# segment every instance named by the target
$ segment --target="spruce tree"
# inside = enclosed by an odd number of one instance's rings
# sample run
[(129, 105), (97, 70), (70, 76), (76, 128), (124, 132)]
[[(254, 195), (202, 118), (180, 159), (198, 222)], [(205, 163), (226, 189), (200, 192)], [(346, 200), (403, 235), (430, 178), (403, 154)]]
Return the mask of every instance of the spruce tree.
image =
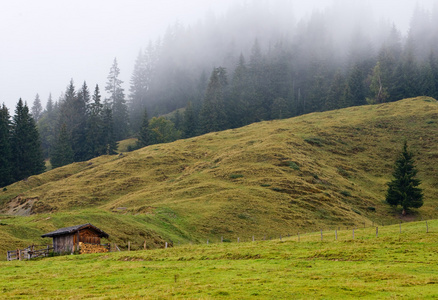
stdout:
[(214, 68), (207, 89), (205, 96), (203, 105), (200, 114), (200, 120), (201, 132), (205, 133), (217, 131), (224, 130), (227, 125), (225, 112), (224, 107), (224, 98), (225, 88), (227, 84), (226, 70), (221, 67), (217, 68)]
[(38, 131), (34, 120), (29, 112), (28, 106), (20, 99), (17, 104), (12, 124), (12, 138), (11, 142), (14, 179), (16, 181), (22, 180), (32, 175), (43, 173), (45, 169), (45, 165)]
[(57, 141), (54, 147), (50, 160), (52, 168), (56, 168), (73, 163), (74, 161), (74, 155), (70, 140), (68, 134), (67, 129), (65, 124), (62, 124)]
[(32, 110), (32, 115), (36, 123), (41, 118), (42, 110), (42, 106), (39, 95), (37, 94), (36, 93), (35, 99), (33, 103)]
[(234, 71), (231, 84), (229, 101), (227, 103), (227, 113), (230, 124), (232, 128), (240, 127), (249, 124), (253, 119), (251, 115), (250, 104), (250, 81), (249, 74), (243, 54), (240, 54), (239, 62)]
[(393, 175), (394, 178), (387, 184), (388, 188), (386, 196), (386, 202), (392, 206), (396, 206), (400, 205), (403, 209), (403, 214), (404, 216), (409, 208), (420, 208), (423, 204), (423, 195), (422, 190), (418, 187), (422, 181), (416, 178), (417, 171), (414, 165), (413, 153), (408, 150), (407, 142), (405, 142), (402, 150), (395, 164)]
[(103, 109), (103, 105), (101, 102), (101, 97), (98, 84), (96, 85), (95, 90), (92, 97), (93, 101), (88, 105), (88, 114), (86, 134), (86, 150), (87, 160), (99, 156), (105, 153), (100, 151), (105, 148), (104, 146), (104, 139), (103, 134), (104, 130), (103, 117), (104, 112)]
[(90, 94), (86, 82), (84, 82), (81, 88), (78, 92), (74, 103), (75, 125), (71, 131), (71, 135), (72, 147), (74, 154), (74, 161), (83, 161), (87, 159), (87, 149), (86, 141), (87, 131), (86, 133), (88, 115), (87, 108), (89, 104), (90, 100)]
[(184, 112), (183, 123), (183, 137), (187, 138), (194, 137), (196, 134), (196, 130), (197, 126), (195, 113), (191, 102), (189, 100), (189, 102)]
[(12, 183), (12, 174), (11, 157), (12, 159), (11, 150), (11, 143), (10, 145), (11, 135), (10, 137), (11, 129), (10, 116), (7, 108), (4, 103), (0, 110), (0, 187), (2, 187)]
[(129, 120), (128, 111), (125, 98), (124, 91), (122, 87), (123, 80), (119, 80), (120, 70), (117, 63), (117, 59), (115, 58), (109, 74), (107, 78), (107, 82), (105, 90), (109, 93), (110, 97), (106, 99), (107, 105), (108, 104), (112, 111), (112, 116), (114, 124), (114, 133), (116, 140), (121, 140), (127, 137), (129, 132)]
[(102, 143), (100, 148), (99, 149), (99, 153), (103, 155), (111, 155), (116, 154), (117, 146), (117, 142), (114, 133), (114, 124), (113, 120), (112, 111), (109, 107), (105, 107), (107, 108), (104, 108), (103, 116), (102, 139)]
[(144, 111), (142, 124), (138, 135), (138, 140), (137, 144), (138, 148), (144, 147), (150, 144), (149, 129), (149, 120), (146, 108)]

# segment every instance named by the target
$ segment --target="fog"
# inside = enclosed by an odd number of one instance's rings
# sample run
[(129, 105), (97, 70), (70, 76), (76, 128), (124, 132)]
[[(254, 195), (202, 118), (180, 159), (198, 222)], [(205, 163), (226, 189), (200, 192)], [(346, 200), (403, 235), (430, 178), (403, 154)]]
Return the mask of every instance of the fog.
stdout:
[[(38, 92), (44, 104), (50, 93), (56, 101), (72, 78), (78, 87), (85, 81), (91, 88), (96, 84), (103, 87), (114, 57), (117, 57), (125, 90), (129, 91), (129, 83), (133, 70), (136, 57), (140, 49), (145, 49), (150, 41), (155, 42), (157, 38), (165, 36), (167, 28), (177, 23), (187, 28), (200, 22), (204, 23), (205, 32), (211, 33), (209, 25), (227, 28), (229, 36), (222, 35), (215, 37), (227, 45), (233, 42), (233, 53), (248, 52), (255, 38), (261, 39), (265, 48), (280, 38), (274, 35), (282, 30), (274, 30), (273, 27), (284, 26), (284, 29), (301, 26), (303, 21), (318, 17), (317, 11), (332, 10), (330, 25), (338, 51), (347, 51), (346, 41), (351, 41), (351, 32), (356, 31), (358, 36), (373, 36), (373, 40), (384, 39), (379, 24), (396, 24), (404, 37), (407, 33), (412, 14), (417, 4), (432, 12), (435, 0), (375, 0), (371, 1), (309, 0), (305, 1), (283, 0), (262, 1), (210, 0), (188, 0), (184, 1), (168, 0), (159, 1), (139, 0), (114, 1), (110, 0), (79, 0), (75, 1), (55, 0), (4, 0), (2, 4), (0, 15), (0, 34), (1, 38), (0, 57), (0, 103), (4, 102), (12, 111), (20, 97), (30, 105)], [(257, 19), (254, 15), (246, 17), (244, 9), (232, 9), (249, 3), (268, 2), (272, 8), (270, 18)], [(243, 14), (234, 20), (242, 19), (242, 24), (220, 24), (221, 15), (233, 13)], [(211, 60), (211, 64), (222, 63), (223, 61), (214, 61), (215, 52), (213, 47), (198, 60)], [(190, 40), (185, 40), (181, 43), (181, 52), (188, 52), (192, 46)], [(312, 44), (312, 38), (317, 42), (325, 37), (311, 37), (304, 42)], [(247, 32), (236, 32), (235, 27)], [(172, 49), (177, 53), (180, 49)]]

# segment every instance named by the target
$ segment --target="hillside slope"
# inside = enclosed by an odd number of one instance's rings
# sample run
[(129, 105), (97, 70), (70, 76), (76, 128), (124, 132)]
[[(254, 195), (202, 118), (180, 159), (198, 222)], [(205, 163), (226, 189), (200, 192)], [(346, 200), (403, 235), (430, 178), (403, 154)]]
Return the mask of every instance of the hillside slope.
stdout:
[[(290, 119), (257, 123), (242, 128), (209, 134), (168, 144), (153, 145), (136, 151), (115, 156), (106, 156), (60, 168), (12, 185), (0, 193), (0, 205), (3, 214), (12, 215), (44, 214), (45, 218), (31, 217), (41, 223), (35, 227), (36, 233), (72, 223), (85, 222), (97, 223), (121, 241), (138, 227), (146, 235), (157, 235), (183, 241), (211, 238), (275, 234), (340, 226), (349, 226), (396, 221), (401, 216), (384, 203), (386, 184), (390, 179), (394, 162), (405, 138), (414, 154), (425, 196), (425, 205), (408, 218), (436, 218), (438, 203), (438, 101), (427, 97), (419, 97), (386, 104), (350, 108), (306, 115)], [(138, 226), (134, 225), (126, 232), (119, 232), (113, 227), (123, 220), (137, 218)], [(7, 226), (0, 226), (0, 232), (5, 231)]]

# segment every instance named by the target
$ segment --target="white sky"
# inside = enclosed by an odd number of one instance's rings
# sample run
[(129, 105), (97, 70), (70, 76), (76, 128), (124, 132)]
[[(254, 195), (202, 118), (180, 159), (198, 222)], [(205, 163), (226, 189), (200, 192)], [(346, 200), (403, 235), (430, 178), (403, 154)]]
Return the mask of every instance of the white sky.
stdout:
[[(208, 10), (220, 13), (237, 0), (74, 0), (0, 0), (0, 104), (4, 102), (12, 115), (17, 101), (20, 97), (31, 106), (37, 92), (44, 106), (50, 92), (56, 101), (73, 77), (77, 89), (86, 80), (91, 92), (98, 83), (103, 94), (105, 82), (114, 57), (117, 57), (126, 94), (129, 89), (129, 83), (135, 59), (140, 49), (146, 47), (149, 40), (154, 40), (163, 34), (167, 26), (178, 20), (183, 24), (192, 24), (204, 16)], [(416, 2), (427, 8), (431, 8), (434, 0), (362, 0), (377, 5), (377, 11), (386, 15), (397, 24), (406, 27)], [(323, 8), (338, 0), (292, 0), (297, 15), (305, 15), (315, 8)]]

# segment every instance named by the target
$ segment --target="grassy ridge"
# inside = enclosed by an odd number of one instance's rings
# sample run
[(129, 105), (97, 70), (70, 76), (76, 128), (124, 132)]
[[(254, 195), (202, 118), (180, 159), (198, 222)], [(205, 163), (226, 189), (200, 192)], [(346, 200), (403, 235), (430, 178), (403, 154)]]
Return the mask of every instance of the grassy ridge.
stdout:
[[(322, 113), (315, 113), (291, 119), (258, 123), (241, 128), (215, 133), (167, 144), (154, 145), (132, 152), (116, 156), (103, 156), (92, 160), (63, 167), (12, 185), (0, 193), (0, 205), (7, 214), (46, 214), (36, 230), (40, 233), (61, 225), (69, 226), (86, 221), (102, 227), (104, 231), (113, 231), (115, 240), (122, 242), (131, 238), (127, 232), (116, 230), (118, 222), (129, 224), (136, 218), (143, 221), (132, 223), (134, 228), (169, 239), (182, 241), (212, 239), (225, 235), (234, 239), (238, 236), (269, 235), (301, 229), (306, 231), (337, 227), (398, 221), (399, 212), (395, 212), (384, 203), (385, 183), (389, 181), (395, 159), (405, 138), (414, 152), (425, 195), (425, 205), (408, 217), (412, 219), (436, 218), (438, 205), (438, 153), (436, 149), (438, 142), (438, 102), (432, 98), (420, 97), (386, 104), (350, 108)], [(5, 226), (0, 226), (0, 238), (7, 240), (15, 234)], [(17, 217), (9, 223), (19, 222), (26, 229), (27, 217)], [(55, 223), (56, 219), (69, 221)], [(143, 240), (137, 235), (136, 242)]]
[(350, 231), (338, 231), (338, 240), (334, 241), (334, 232), (324, 232), (324, 241), (320, 242), (320, 233), (303, 235), (298, 243), (297, 237), (284, 238), (280, 240), (239, 243), (230, 243), (175, 247), (171, 249), (57, 257), (33, 261), (0, 262), (0, 289), (2, 297), (10, 299), (18, 298), (51, 299), (115, 298), (122, 297), (141, 299), (193, 298), (214, 299), (225, 297), (244, 299), (256, 296), (271, 299), (306, 299), (313, 298), (336, 299), (355, 299), (363, 296), (369, 299), (387, 299), (402, 298), (437, 299), (438, 270), (434, 267), (438, 264), (436, 252), (438, 245), (438, 221), (428, 221), (429, 233), (426, 233), (425, 222), (403, 224), (401, 235), (398, 225), (379, 227), (379, 235), (376, 239), (374, 228), (356, 229), (354, 240)]

